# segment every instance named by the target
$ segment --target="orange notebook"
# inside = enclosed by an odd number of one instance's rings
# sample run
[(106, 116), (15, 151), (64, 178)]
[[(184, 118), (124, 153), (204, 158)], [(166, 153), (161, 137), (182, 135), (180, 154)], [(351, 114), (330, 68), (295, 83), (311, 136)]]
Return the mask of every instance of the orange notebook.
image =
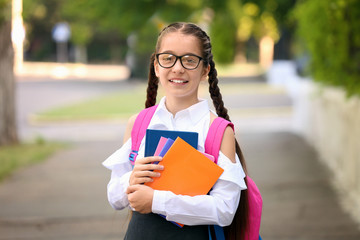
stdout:
[(211, 161), (207, 157), (180, 138), (178, 137), (163, 158), (163, 159), (159, 164), (164, 165), (164, 171), (159, 171), (162, 175), (158, 178), (154, 178), (153, 182), (144, 183), (156, 190), (165, 190), (170, 191), (176, 194), (194, 196), (207, 194), (213, 186), (224, 170), (216, 164)]

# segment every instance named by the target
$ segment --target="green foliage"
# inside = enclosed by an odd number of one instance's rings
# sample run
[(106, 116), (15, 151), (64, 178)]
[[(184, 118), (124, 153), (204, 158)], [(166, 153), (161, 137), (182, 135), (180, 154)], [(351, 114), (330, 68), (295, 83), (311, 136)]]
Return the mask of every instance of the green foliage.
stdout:
[(210, 19), (210, 25), (209, 36), (210, 34), (213, 49), (214, 59), (217, 63), (226, 64), (233, 63), (236, 52), (235, 50), (237, 43), (237, 32), (239, 25), (239, 19), (242, 13), (242, 6), (240, 1), (236, 0), (221, 1), (211, 0), (208, 5), (212, 10), (205, 9), (204, 13), (207, 14)]
[(96, 31), (96, 27), (93, 16), (97, 8), (92, 4), (92, 1), (87, 1), (79, 0), (77, 1), (63, 0), (61, 6), (59, 10), (64, 19), (69, 23), (71, 30), (71, 40), (74, 44), (78, 45), (82, 45), (84, 46), (89, 44), (93, 37)]
[[(157, 10), (166, 5), (166, 0), (116, 0), (118, 1), (110, 0), (89, 0), (85, 1), (88, 8), (92, 14), (92, 18), (97, 20), (101, 28), (108, 29), (115, 29), (123, 35), (128, 35), (135, 31), (136, 31), (143, 27), (150, 18), (155, 14)], [(71, 0), (68, 1), (72, 2)]]
[(80, 22), (74, 22), (70, 24), (71, 32), (71, 39), (74, 44), (79, 45), (88, 45), (92, 38), (94, 33), (92, 28), (88, 24)]
[(291, 10), (292, 10), (296, 2), (296, 0), (242, 0), (243, 4), (245, 5), (249, 3), (254, 4), (259, 8), (258, 11), (262, 13), (263, 12), (271, 13), (271, 14), (278, 24), (279, 25), (286, 25), (290, 24), (289, 19), (289, 14), (291, 14)]
[(234, 50), (236, 46), (236, 27), (234, 22), (231, 16), (225, 12), (217, 12), (213, 21), (211, 25), (210, 34), (213, 47), (214, 57), (215, 61), (221, 63), (232, 63), (235, 55), (235, 51)]
[(343, 87), (349, 95), (355, 94), (360, 95), (360, 30), (359, 26), (360, 12), (360, 1), (354, 0), (331, 0), (327, 1), (323, 0), (319, 1), (305, 0), (298, 3), (294, 12), (298, 23), (298, 28), (297, 32), (301, 42), (304, 44), (306, 50), (310, 53), (311, 59), (309, 65), (309, 70), (315, 80), (327, 84)]
[(55, 59), (52, 59), (52, 54), (55, 53), (56, 46), (54, 41), (53, 41), (51, 32), (55, 24), (61, 21), (64, 21), (59, 11), (61, 2), (56, 0), (23, 0), (23, 18), (26, 31), (26, 35), (27, 41), (25, 41), (25, 51), (30, 50), (35, 48), (36, 50), (25, 55), (26, 58), (37, 61), (50, 61)]
[(124, 47), (130, 47), (128, 55), (132, 59), (130, 65), (133, 77), (138, 77), (143, 78), (147, 76), (148, 63), (150, 55), (153, 51), (155, 46), (157, 35), (160, 30), (158, 26), (163, 26), (164, 22), (181, 21), (186, 21), (190, 19), (193, 11), (201, 7), (202, 0), (187, 1), (183, 0), (173, 0), (169, 1), (161, 0), (86, 0), (80, 0), (76, 1), (70, 0), (64, 0), (62, 3), (62, 12), (64, 17), (69, 21), (73, 31), (72, 42), (87, 44), (92, 37), (98, 35), (108, 35), (112, 33), (108, 38), (113, 40), (115, 35), (121, 36), (124, 39), (130, 37), (131, 46)]
[[(24, 21), (26, 25), (28, 33), (39, 33), (39, 29), (36, 28), (41, 25), (46, 26), (46, 30), (51, 31), (52, 27), (57, 23), (66, 20), (62, 16), (60, 10), (62, 5), (62, 1), (52, 0), (23, 0), (23, 15)], [(31, 21), (32, 26), (27, 25)]]
[(157, 38), (159, 30), (156, 25), (153, 22), (149, 21), (137, 32), (137, 38), (138, 40), (136, 46), (135, 52), (139, 54), (145, 54), (150, 56), (150, 54), (154, 51)]
[(283, 15), (291, 7), (285, 4), (289, 8), (284, 9), (280, 7), (284, 0), (279, 3), (279, 1), (271, 0), (245, 0), (242, 6), (242, 10), (239, 18), (238, 39), (241, 41), (248, 41), (252, 36), (259, 41), (262, 37), (267, 36), (271, 37), (276, 43), (280, 39), (279, 30), (279, 20), (276, 19), (282, 19), (278, 16), (280, 11)]
[(6, 20), (10, 19), (11, 7), (11, 0), (0, 0), (0, 24), (1, 24)]
[[(276, 20), (279, 13), (279, 11), (285, 12), (290, 9), (284, 9), (279, 7), (278, 1), (274, 0), (245, 0), (241, 1), (235, 0), (219, 1), (215, 1), (210, 1), (210, 7), (214, 9), (214, 16), (211, 23), (211, 29), (210, 34), (212, 39), (214, 55), (216, 59), (219, 63), (230, 63), (234, 60), (235, 54), (242, 52), (245, 54), (245, 49), (243, 49), (247, 42), (252, 38), (259, 42), (263, 37), (268, 36), (272, 38), (276, 43), (280, 37), (278, 20)], [(247, 52), (256, 52), (257, 56), (257, 50), (248, 46)], [(288, 6), (292, 5), (284, 4)]]
[(170, 23), (171, 22), (176, 22), (193, 21), (192, 16), (196, 10), (201, 9), (201, 5), (199, 5), (200, 0), (189, 2), (180, 1), (178, 0), (179, 1), (174, 1), (173, 0), (171, 4), (166, 4), (157, 10), (156, 14), (157, 18), (161, 21)]
[[(176, 21), (188, 21), (197, 23), (208, 28), (212, 40), (215, 59), (220, 63), (228, 63), (232, 62), (237, 51), (242, 51), (246, 41), (253, 37), (258, 40), (265, 36), (271, 36), (276, 42), (279, 38), (278, 27), (278, 19), (283, 19), (283, 17), (295, 0), (228, 0), (224, 1), (212, 0), (115, 0), (24, 0), (24, 20), (29, 23), (27, 29), (28, 36), (40, 36), (37, 40), (43, 44), (44, 40), (51, 37), (51, 30), (55, 23), (66, 20), (70, 25), (72, 30), (71, 43), (78, 45), (89, 45), (101, 38), (105, 37), (111, 46), (124, 44), (128, 36), (137, 35), (137, 44), (131, 51), (136, 54), (142, 51), (143, 55), (134, 56), (141, 59), (154, 47), (154, 36), (168, 23)], [(40, 24), (46, 27), (46, 33), (40, 32)], [(128, 46), (121, 46), (125, 52)]]

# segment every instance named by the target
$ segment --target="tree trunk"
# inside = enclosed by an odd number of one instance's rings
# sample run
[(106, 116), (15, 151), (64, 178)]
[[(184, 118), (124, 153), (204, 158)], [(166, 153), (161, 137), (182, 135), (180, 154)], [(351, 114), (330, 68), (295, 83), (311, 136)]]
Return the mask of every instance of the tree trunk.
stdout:
[(14, 70), (13, 72), (14, 64), (14, 54), (11, 39), (11, 21), (5, 21), (0, 22), (0, 146), (5, 145), (14, 144), (18, 142), (17, 130), (16, 128), (15, 105), (15, 89)]

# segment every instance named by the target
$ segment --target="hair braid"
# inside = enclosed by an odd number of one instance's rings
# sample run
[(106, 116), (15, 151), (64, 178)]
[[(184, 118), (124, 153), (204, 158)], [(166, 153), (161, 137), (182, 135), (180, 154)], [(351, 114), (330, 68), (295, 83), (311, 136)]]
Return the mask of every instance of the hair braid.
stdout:
[(224, 103), (222, 99), (222, 95), (218, 86), (217, 70), (215, 68), (215, 64), (211, 58), (210, 63), (210, 69), (208, 81), (209, 83), (209, 92), (215, 108), (217, 114), (221, 117), (229, 121), (230, 121), (230, 118), (228, 114), (228, 110), (225, 108)]
[(148, 78), (147, 97), (145, 104), (145, 108), (147, 108), (155, 105), (156, 104), (156, 100), (158, 87), (158, 83), (159, 81), (155, 74), (154, 64), (155, 58), (155, 54), (154, 52), (151, 56), (150, 61), (149, 74)]

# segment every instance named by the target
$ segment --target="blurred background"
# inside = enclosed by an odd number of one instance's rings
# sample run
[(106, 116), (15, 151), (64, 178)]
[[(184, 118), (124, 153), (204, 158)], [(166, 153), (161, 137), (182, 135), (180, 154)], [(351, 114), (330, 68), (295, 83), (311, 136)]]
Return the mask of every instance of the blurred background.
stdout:
[[(131, 70), (131, 76), (138, 77), (146, 76), (149, 55), (153, 52), (158, 32), (168, 23), (176, 21), (188, 21), (197, 23), (210, 34), (214, 48), (214, 53), (216, 61), (223, 64), (242, 63), (260, 63), (265, 67), (269, 65), (273, 57), (277, 59), (289, 59), (294, 56), (291, 44), (294, 33), (295, 20), (288, 16), (295, 6), (295, 1), (195, 1), (191, 2), (183, 1), (59, 1), (31, 1), (23, 0), (23, 27), (19, 27), (19, 38), (23, 38), (23, 55), (25, 61), (46, 62), (64, 62), (98, 64), (126, 64)], [(273, 49), (276, 42), (275, 55)]]
[[(263, 194), (264, 204), (261, 232), (265, 239), (360, 239), (360, 27), (360, 0), (191, 0), (0, 0), (0, 207), (0, 239), (121, 239), (126, 228), (127, 212), (114, 213), (106, 201), (106, 183), (111, 174), (101, 167), (101, 162), (121, 145), (127, 118), (144, 107), (145, 92), (150, 56), (154, 49), (159, 31), (173, 21), (193, 22), (199, 25), (210, 35), (222, 93), (249, 165), (250, 173)], [(200, 97), (209, 98), (206, 84), (200, 88)]]

